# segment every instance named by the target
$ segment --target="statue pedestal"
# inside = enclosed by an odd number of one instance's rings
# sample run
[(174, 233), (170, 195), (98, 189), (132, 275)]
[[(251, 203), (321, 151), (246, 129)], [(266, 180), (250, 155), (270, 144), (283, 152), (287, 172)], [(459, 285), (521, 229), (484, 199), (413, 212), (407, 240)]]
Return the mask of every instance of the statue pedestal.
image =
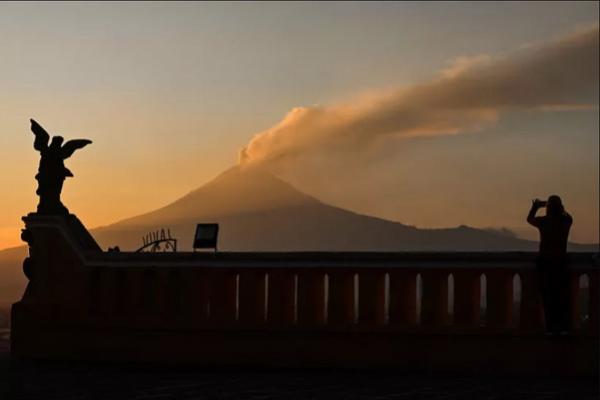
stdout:
[(35, 335), (44, 330), (44, 326), (51, 326), (76, 319), (87, 311), (87, 306), (83, 300), (89, 288), (88, 272), (84, 265), (86, 254), (97, 253), (102, 251), (91, 235), (75, 215), (41, 215), (37, 213), (31, 213), (21, 219), (26, 223), (20, 237), (29, 245), (29, 256), (23, 261), (23, 270), (29, 281), (22, 300), (12, 305), (12, 339), (13, 352), (18, 353), (24, 340), (28, 343), (27, 348), (31, 349), (31, 342), (35, 343)]

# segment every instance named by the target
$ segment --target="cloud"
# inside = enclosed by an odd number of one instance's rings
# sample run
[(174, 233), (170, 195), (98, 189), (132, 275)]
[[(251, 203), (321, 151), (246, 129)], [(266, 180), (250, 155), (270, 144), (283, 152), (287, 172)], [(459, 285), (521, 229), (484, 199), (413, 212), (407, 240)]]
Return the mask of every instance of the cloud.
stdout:
[(297, 155), (308, 154), (311, 150), (336, 149), (361, 149), (388, 137), (408, 138), (441, 135), (449, 135), (480, 131), (495, 123), (503, 113), (511, 110), (530, 109), (546, 112), (569, 111), (598, 107), (599, 30), (597, 26), (578, 30), (570, 35), (540, 44), (527, 46), (509, 54), (496, 56), (484, 55), (457, 58), (434, 79), (383, 93), (360, 97), (341, 104), (294, 108), (276, 125), (255, 135), (244, 149), (240, 150), (240, 163), (244, 165), (282, 162)]

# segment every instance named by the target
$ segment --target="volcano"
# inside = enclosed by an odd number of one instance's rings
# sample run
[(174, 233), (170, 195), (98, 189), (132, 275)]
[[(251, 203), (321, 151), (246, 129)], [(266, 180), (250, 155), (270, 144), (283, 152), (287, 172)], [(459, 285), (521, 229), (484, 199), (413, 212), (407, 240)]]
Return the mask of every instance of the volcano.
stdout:
[(502, 234), (463, 226), (445, 229), (421, 229), (396, 222), (359, 214), (323, 203), (317, 199), (301, 192), (286, 182), (266, 171), (256, 168), (233, 167), (206, 184), (163, 208), (93, 230), (93, 235), (103, 247), (118, 245), (121, 249), (133, 250), (141, 245), (141, 238), (148, 232), (167, 227), (179, 241), (178, 245), (181, 250), (190, 250), (196, 223), (220, 223), (219, 249), (226, 251), (476, 251), (535, 250), (536, 243)]

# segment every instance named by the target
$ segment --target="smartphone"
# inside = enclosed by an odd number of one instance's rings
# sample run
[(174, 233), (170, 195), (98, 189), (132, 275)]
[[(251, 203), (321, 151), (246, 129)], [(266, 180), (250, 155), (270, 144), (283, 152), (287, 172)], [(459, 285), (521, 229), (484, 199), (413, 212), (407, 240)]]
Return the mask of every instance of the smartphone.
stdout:
[(538, 205), (539, 203), (540, 207), (545, 207), (547, 205), (547, 201), (539, 200), (538, 201)]

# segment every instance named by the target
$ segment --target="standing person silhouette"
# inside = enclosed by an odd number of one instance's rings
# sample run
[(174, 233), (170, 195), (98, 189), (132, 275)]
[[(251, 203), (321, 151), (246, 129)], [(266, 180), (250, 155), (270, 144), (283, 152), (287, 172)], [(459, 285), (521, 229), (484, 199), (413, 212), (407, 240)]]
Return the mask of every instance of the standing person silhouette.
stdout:
[[(556, 195), (551, 195), (546, 202), (538, 199), (533, 201), (527, 219), (528, 223), (538, 228), (540, 235), (539, 253), (536, 265), (544, 312), (546, 331), (551, 334), (568, 333), (570, 325), (569, 300), (569, 280), (567, 250), (567, 243), (570, 228), (572, 224), (572, 218), (565, 210), (560, 197)], [(545, 206), (546, 210), (546, 216), (535, 216), (538, 209)]]

